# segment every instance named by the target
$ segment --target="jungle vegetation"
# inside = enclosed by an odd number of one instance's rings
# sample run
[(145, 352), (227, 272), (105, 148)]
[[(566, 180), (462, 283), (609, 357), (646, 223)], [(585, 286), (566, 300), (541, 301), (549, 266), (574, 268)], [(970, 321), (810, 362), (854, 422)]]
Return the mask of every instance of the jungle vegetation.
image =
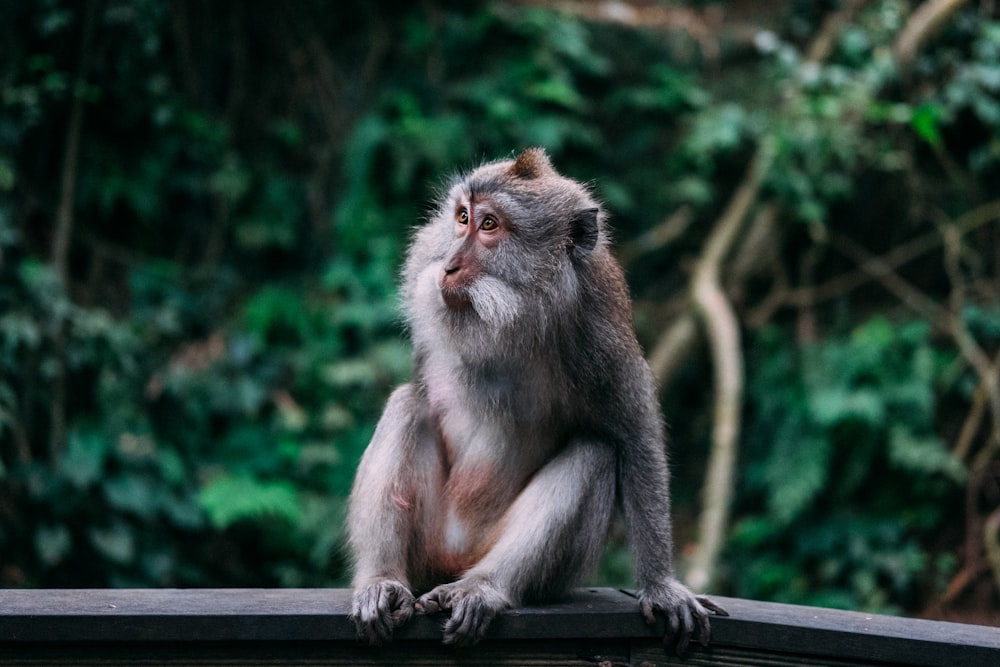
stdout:
[[(670, 431), (679, 556), (695, 586), (740, 597), (1000, 623), (1000, 9), (994, 0), (558, 1), (485, 2), (98, 0), (0, 1), (0, 586), (333, 586), (347, 583), (341, 516), (354, 469), (390, 389), (410, 374), (409, 348), (397, 305), (397, 273), (407, 240), (449, 174), (533, 145), (546, 147), (561, 171), (590, 184), (610, 211), (617, 249), (632, 287), (638, 331), (660, 383)], [(631, 585), (627, 546), (616, 529), (594, 583)]]

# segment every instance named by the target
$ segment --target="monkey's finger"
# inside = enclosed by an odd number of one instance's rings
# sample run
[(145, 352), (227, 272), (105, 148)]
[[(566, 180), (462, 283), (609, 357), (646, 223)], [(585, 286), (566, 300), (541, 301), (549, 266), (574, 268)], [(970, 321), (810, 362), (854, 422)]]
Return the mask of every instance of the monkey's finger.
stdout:
[(708, 615), (698, 615), (698, 622), (700, 630), (698, 641), (702, 646), (707, 648), (709, 644), (711, 633), (710, 621)]
[(443, 643), (448, 645), (465, 646), (473, 643), (469, 638), (469, 633), (467, 627), (467, 622), (464, 617), (458, 616), (453, 612), (452, 616), (442, 625), (443, 633)]
[(381, 586), (366, 589), (365, 594), (356, 597), (352, 614), (359, 637), (371, 645), (377, 645), (387, 642), (391, 637), (391, 625), (388, 620), (389, 611), (385, 606), (385, 600)]
[(469, 630), (467, 617), (468, 613), (467, 606), (459, 602), (452, 610), (451, 617), (443, 624), (443, 643), (451, 645), (465, 645), (469, 643), (467, 638)]
[(391, 615), (393, 627), (400, 627), (409, 621), (414, 612), (414, 606), (411, 604), (407, 604), (397, 608)]
[(428, 615), (437, 613), (441, 611), (441, 607), (436, 600), (423, 597), (415, 603), (415, 609), (418, 613)]
[(667, 614), (669, 631), (664, 641), (670, 640), (670, 643), (675, 643), (677, 656), (682, 656), (687, 649), (690, 642), (691, 636), (694, 626), (694, 619), (689, 608), (686, 604), (680, 604)]
[(729, 613), (723, 608), (707, 597), (700, 596), (696, 598), (700, 604), (713, 613), (719, 616), (729, 617)]
[(414, 595), (408, 590), (401, 586), (394, 586), (386, 591), (388, 598), (389, 604), (393, 606), (402, 606), (407, 604), (412, 605), (414, 601)]
[(390, 641), (392, 637), (392, 625), (389, 615), (379, 616), (376, 620), (370, 627), (370, 636), (369, 640), (372, 645), (380, 646)]
[(678, 637), (676, 644), (676, 655), (679, 657), (683, 657), (689, 645), (690, 641), (690, 635), (683, 631)]
[(475, 638), (472, 633), (471, 622), (464, 616), (456, 617), (454, 613), (443, 626), (443, 643), (456, 646), (468, 646), (475, 643)]
[(496, 613), (491, 607), (467, 598), (455, 605), (450, 620), (445, 624), (444, 643), (460, 646), (470, 646), (481, 640)]
[(667, 630), (667, 636), (676, 638), (677, 637), (684, 632), (684, 626), (679, 609), (675, 609), (670, 611), (666, 612)]
[(656, 623), (656, 619), (651, 601), (647, 599), (642, 599), (640, 602), (640, 610), (645, 622), (649, 625), (653, 625)]
[(407, 622), (412, 616), (414, 609), (415, 600), (413, 595), (407, 589), (399, 587), (395, 589), (390, 596), (390, 606), (389, 611), (393, 627), (399, 627)]
[(392, 635), (392, 627), (388, 620), (388, 614), (384, 617), (379, 614), (371, 618), (356, 620), (356, 625), (358, 636), (368, 644), (372, 646), (379, 646), (389, 641)]
[(374, 614), (367, 619), (366, 625), (369, 644), (374, 645), (381, 645), (386, 643), (391, 640), (392, 636), (393, 627), (391, 615), (391, 610), (381, 601)]

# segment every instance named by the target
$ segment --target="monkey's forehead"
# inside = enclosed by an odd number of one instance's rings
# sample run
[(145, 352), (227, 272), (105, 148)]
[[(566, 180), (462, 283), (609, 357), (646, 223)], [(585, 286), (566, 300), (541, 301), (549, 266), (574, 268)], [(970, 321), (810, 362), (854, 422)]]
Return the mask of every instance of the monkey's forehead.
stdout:
[(453, 188), (453, 194), (463, 194), (473, 199), (482, 196), (492, 195), (498, 192), (521, 189), (522, 183), (511, 175), (510, 171), (513, 161), (502, 161), (484, 165), (467, 174), (456, 183), (458, 187), (457, 193)]
[(583, 184), (562, 175), (550, 168), (543, 177), (533, 178), (525, 178), (517, 176), (511, 171), (514, 161), (499, 161), (482, 166), (464, 175), (458, 176), (452, 180), (447, 195), (448, 200), (491, 198), (497, 200), (517, 201), (521, 200), (530, 201), (557, 199), (565, 204), (577, 199), (584, 206), (590, 207), (595, 205), (590, 192)]

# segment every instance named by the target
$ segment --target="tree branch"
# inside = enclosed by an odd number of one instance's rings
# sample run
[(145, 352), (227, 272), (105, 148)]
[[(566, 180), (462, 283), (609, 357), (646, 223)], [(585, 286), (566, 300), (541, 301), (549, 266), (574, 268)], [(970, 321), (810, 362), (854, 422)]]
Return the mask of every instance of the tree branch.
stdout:
[(692, 303), (703, 323), (713, 359), (715, 394), (713, 416), (712, 445), (704, 487), (703, 508), (699, 523), (700, 542), (688, 574), (688, 579), (693, 587), (703, 590), (713, 582), (715, 565), (723, 544), (729, 517), (743, 397), (743, 361), (740, 331), (737, 317), (721, 283), (722, 265), (731, 250), (742, 224), (756, 200), (765, 176), (773, 159), (774, 149), (771, 139), (765, 139), (758, 148), (745, 177), (712, 230), (692, 278), (691, 295)]
[(64, 286), (68, 285), (68, 252), (74, 224), (74, 209), (76, 177), (84, 107), (84, 91), (95, 22), (97, 0), (88, 0), (84, 8), (82, 34), (77, 70), (72, 91), (71, 107), (66, 132), (66, 144), (61, 175), (60, 195), (55, 222), (55, 227), (52, 245), (52, 263), (63, 282)]
[(907, 67), (914, 59), (921, 46), (935, 31), (939, 29), (956, 10), (965, 4), (966, 0), (929, 0), (921, 5), (910, 17), (892, 48), (897, 62), (902, 67)]
[(986, 556), (994, 581), (996, 588), (1000, 590), (1000, 508), (995, 508), (988, 516), (984, 522), (983, 529), (983, 539)]
[(971, 365), (979, 377), (988, 396), (993, 422), (991, 440), (1000, 444), (1000, 373), (996, 364), (977, 343), (961, 319), (961, 315), (943, 307), (907, 282), (880, 259), (872, 255), (848, 238), (837, 234), (830, 234), (830, 240), (834, 247), (853, 260), (902, 302), (928, 320), (941, 331), (951, 336), (963, 358)]
[[(793, 289), (787, 295), (788, 303), (800, 307), (835, 298), (871, 281), (879, 273), (862, 266), (854, 270), (832, 278), (823, 283), (807, 289)], [(943, 240), (939, 231), (930, 232), (894, 247), (888, 252), (876, 258), (882, 268), (895, 269), (940, 246)], [(986, 224), (1000, 219), (1000, 200), (994, 200), (963, 214), (952, 223), (952, 228), (963, 236)]]
[(856, 263), (860, 268), (911, 309), (930, 321), (941, 330), (947, 333), (949, 329), (948, 323), (949, 313), (935, 301), (911, 285), (895, 272), (892, 267), (881, 258), (872, 254), (844, 235), (831, 232), (828, 238), (832, 247)]
[(622, 246), (617, 253), (618, 259), (623, 265), (627, 265), (642, 255), (665, 248), (682, 236), (686, 232), (694, 218), (691, 206), (686, 205), (680, 207), (664, 220)]
[[(755, 202), (768, 164), (771, 137), (765, 137), (758, 148), (751, 168), (713, 229), (691, 281), (690, 295), (692, 304), (704, 325), (714, 365), (716, 391), (713, 430), (713, 444), (704, 491), (704, 506), (700, 522), (699, 546), (688, 579), (695, 588), (709, 587), (726, 527), (732, 490), (732, 469), (738, 437), (743, 385), (739, 331), (735, 314), (719, 279), (726, 256), (735, 245), (741, 222)], [(904, 281), (880, 260), (850, 245), (849, 239), (842, 239), (842, 251), (858, 258), (859, 268), (883, 284), (906, 303), (946, 328), (956, 339), (969, 361), (985, 371), (974, 341), (964, 338), (947, 311)], [(696, 332), (690, 313), (681, 316), (663, 333), (650, 358), (651, 365), (662, 385), (695, 341)], [(840, 10), (828, 16), (806, 53), (807, 61), (822, 62), (831, 53), (841, 30), (865, 4), (865, 0), (848, 0)], [(915, 16), (908, 25), (910, 37), (925, 35), (938, 23), (928, 23), (918, 32)], [(922, 246), (907, 249), (917, 254), (925, 251), (928, 244), (925, 239)], [(841, 285), (830, 285), (828, 291), (840, 289)], [(935, 15), (942, 19), (948, 15), (940, 11)], [(789, 99), (794, 99), (796, 91), (792, 90)], [(848, 282), (860, 280), (856, 275)]]
[(696, 317), (689, 307), (685, 307), (684, 311), (673, 320), (670, 325), (658, 338), (656, 343), (648, 356), (648, 362), (660, 389), (667, 385), (681, 363), (688, 355), (697, 341), (698, 332)]
[[(97, 0), (88, 0), (84, 8), (81, 40), (77, 70), (72, 91), (71, 107), (66, 133), (66, 145), (62, 169), (60, 195), (52, 244), (52, 265), (68, 298), (70, 277), (69, 264), (69, 250), (74, 224), (75, 190), (84, 107), (84, 96), (97, 12)], [(69, 324), (61, 314), (57, 314), (56, 330), (53, 353), (55, 368), (52, 383), (49, 432), (49, 460), (55, 463), (66, 439), (66, 407), (67, 399), (66, 352)]]
[[(699, 522), (699, 543), (688, 573), (688, 581), (696, 590), (711, 587), (729, 520), (743, 396), (743, 364), (739, 328), (736, 316), (720, 280), (722, 263), (731, 251), (743, 221), (756, 200), (775, 152), (775, 137), (768, 135), (761, 139), (745, 177), (734, 193), (706, 243), (691, 282), (692, 305), (704, 324), (714, 365), (715, 398), (713, 414), (713, 440), (703, 492), (703, 507)], [(824, 58), (829, 54), (836, 34), (864, 4), (866, 0), (851, 0), (833, 16), (829, 17), (808, 51), (809, 57), (814, 60)], [(671, 346), (657, 344), (657, 352), (683, 351), (692, 342), (682, 340), (690, 328), (683, 322), (668, 330)], [(676, 365), (663, 354), (655, 358), (659, 369), (669, 369)]]

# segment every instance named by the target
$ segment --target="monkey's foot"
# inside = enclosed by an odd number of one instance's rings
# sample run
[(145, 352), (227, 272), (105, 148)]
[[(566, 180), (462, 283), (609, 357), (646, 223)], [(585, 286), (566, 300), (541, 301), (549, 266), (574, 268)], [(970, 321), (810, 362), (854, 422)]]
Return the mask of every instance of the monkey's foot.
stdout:
[(406, 623), (412, 616), (414, 609), (414, 596), (402, 582), (391, 579), (379, 579), (356, 587), (352, 599), (352, 609), (350, 617), (357, 630), (358, 637), (371, 645), (379, 645), (391, 640), (394, 629)]
[(652, 624), (656, 623), (656, 614), (662, 614), (666, 621), (666, 632), (664, 636), (664, 645), (675, 646), (678, 655), (682, 655), (697, 631), (696, 640), (703, 646), (707, 646), (710, 639), (711, 630), (709, 619), (710, 615), (729, 616), (728, 612), (705, 596), (697, 596), (677, 580), (671, 579), (664, 582), (645, 587), (638, 592), (641, 611), (647, 623)]
[(485, 579), (462, 579), (453, 583), (438, 586), (419, 598), (416, 603), (418, 613), (431, 614), (441, 611), (450, 612), (450, 617), (443, 625), (443, 643), (464, 646), (475, 644), (483, 638), (491, 622), (499, 612), (510, 607), (511, 603), (499, 590)]

